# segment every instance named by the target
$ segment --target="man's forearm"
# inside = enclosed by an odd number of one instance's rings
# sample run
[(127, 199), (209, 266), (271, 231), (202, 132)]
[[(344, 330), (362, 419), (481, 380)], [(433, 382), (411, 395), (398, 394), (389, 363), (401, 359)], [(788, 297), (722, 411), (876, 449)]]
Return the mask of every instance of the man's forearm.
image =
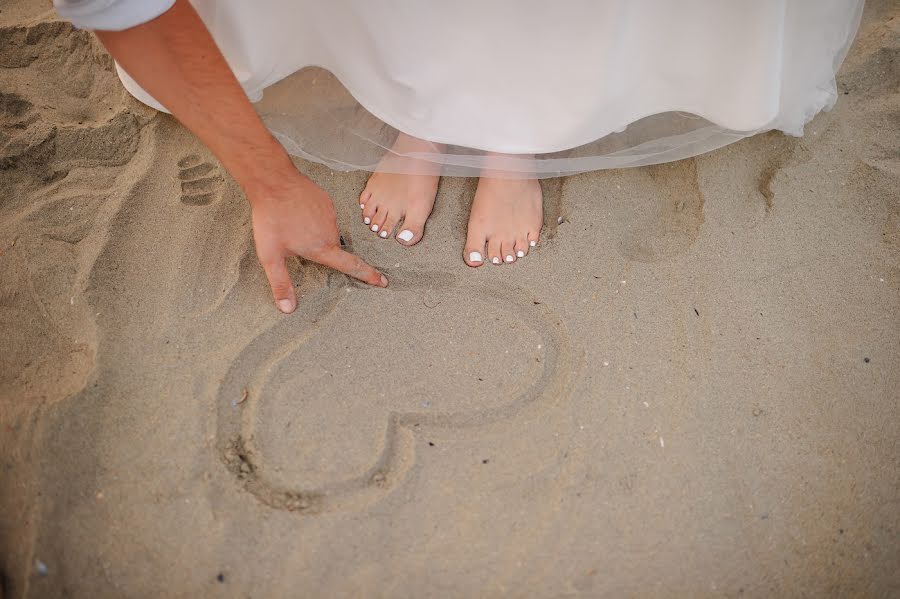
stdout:
[[(293, 167), (287, 154), (262, 123), (202, 21), (187, 1), (179, 0), (170, 10), (150, 22), (120, 32), (96, 31), (98, 36), (112, 56), (139, 85), (163, 105), (208, 147), (251, 197), (255, 187), (265, 187), (267, 172)], [(266, 172), (260, 172), (259, 164), (266, 165)]]

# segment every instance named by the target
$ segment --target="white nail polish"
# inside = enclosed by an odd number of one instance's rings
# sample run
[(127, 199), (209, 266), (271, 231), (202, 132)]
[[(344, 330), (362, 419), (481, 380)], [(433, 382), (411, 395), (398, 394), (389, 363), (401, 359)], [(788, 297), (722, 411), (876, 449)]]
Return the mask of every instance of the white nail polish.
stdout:
[(364, 224), (368, 225), (371, 223), (371, 219), (368, 217), (364, 217)]
[(402, 230), (397, 236), (397, 238), (405, 242), (408, 242), (412, 240), (414, 236), (413, 232), (409, 230)]
[(388, 235), (388, 234), (387, 230), (382, 230), (380, 234), (381, 239), (382, 238), (386, 238)]
[(496, 265), (500, 264), (501, 262), (500, 258), (498, 257), (493, 257), (492, 259), (492, 263)]
[(371, 230), (374, 232), (378, 232), (379, 228), (377, 224), (373, 224), (371, 227)]
[(521, 250), (517, 250), (516, 254), (518, 258), (522, 258), (525, 256), (525, 252)]
[(365, 204), (360, 204), (359, 207), (360, 205), (360, 209), (364, 209), (365, 208)]
[(533, 240), (529, 242), (529, 246), (531, 247), (535, 247), (537, 243), (537, 242)]
[(515, 260), (514, 256), (510, 255), (507, 255), (505, 259), (507, 263), (510, 263), (514, 261)]
[(475, 251), (474, 251), (470, 253), (469, 257), (469, 261), (475, 263), (475, 262), (479, 263), (483, 261), (482, 256), (479, 252)]

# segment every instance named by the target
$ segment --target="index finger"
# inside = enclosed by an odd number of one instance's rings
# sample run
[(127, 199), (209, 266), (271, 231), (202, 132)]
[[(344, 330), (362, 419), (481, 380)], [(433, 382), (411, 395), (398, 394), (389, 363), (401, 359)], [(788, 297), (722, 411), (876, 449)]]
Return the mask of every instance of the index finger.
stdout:
[(350, 276), (371, 285), (381, 287), (387, 287), (388, 283), (387, 278), (376, 269), (355, 255), (336, 247), (331, 247), (324, 250), (313, 259), (321, 264), (333, 268)]

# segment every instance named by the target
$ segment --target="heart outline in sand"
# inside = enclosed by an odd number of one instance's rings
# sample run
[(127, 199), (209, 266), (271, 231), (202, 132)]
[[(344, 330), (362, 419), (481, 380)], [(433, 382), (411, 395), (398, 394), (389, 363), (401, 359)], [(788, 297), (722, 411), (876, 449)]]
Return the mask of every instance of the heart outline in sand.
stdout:
[[(475, 410), (439, 413), (387, 410), (381, 454), (374, 456), (368, 469), (361, 475), (310, 488), (290, 488), (268, 476), (253, 438), (252, 425), (253, 403), (266, 400), (258, 392), (265, 387), (267, 377), (284, 360), (303, 346), (322, 326), (345, 298), (358, 284), (337, 273), (329, 273), (323, 286), (307, 294), (297, 312), (289, 318), (281, 319), (250, 342), (234, 360), (217, 392), (217, 451), (227, 469), (243, 488), (270, 507), (307, 514), (314, 514), (368, 504), (384, 496), (405, 478), (416, 458), (413, 428), (454, 429), (486, 426), (499, 421), (511, 421), (529, 409), (546, 409), (568, 396), (571, 377), (571, 343), (562, 321), (547, 305), (530, 300), (528, 294), (500, 283), (458, 284), (444, 273), (408, 272), (401, 278), (392, 276), (392, 287), (429, 294), (436, 292), (460, 292), (502, 302), (506, 309), (540, 337), (545, 348), (539, 376), (528, 388), (498, 405)], [(247, 370), (255, 373), (248, 381)]]

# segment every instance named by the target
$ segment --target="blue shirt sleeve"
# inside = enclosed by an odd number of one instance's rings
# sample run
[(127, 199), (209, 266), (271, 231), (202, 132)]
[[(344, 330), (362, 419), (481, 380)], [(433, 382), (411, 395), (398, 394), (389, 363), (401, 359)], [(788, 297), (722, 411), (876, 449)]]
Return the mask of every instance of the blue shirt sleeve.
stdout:
[(149, 21), (159, 16), (171, 8), (176, 0), (53, 0), (54, 6), (60, 16), (70, 21), (77, 27), (83, 29), (120, 31)]

